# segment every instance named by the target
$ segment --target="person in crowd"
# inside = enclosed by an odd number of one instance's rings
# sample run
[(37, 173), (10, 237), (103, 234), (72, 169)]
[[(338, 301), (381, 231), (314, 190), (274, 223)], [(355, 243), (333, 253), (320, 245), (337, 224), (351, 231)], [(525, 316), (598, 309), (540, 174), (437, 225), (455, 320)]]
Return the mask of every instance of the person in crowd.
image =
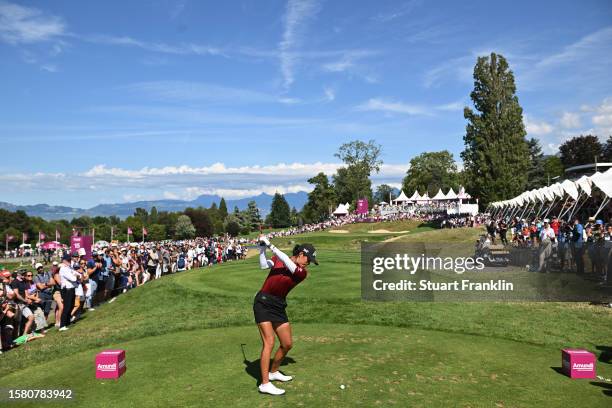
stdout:
[(42, 308), (43, 306), (42, 300), (39, 295), (39, 292), (36, 285), (33, 280), (33, 273), (29, 271), (24, 273), (24, 279), (26, 283), (26, 298), (31, 301), (28, 307), (32, 312), (34, 317), (34, 324), (35, 330), (33, 330), (33, 334), (37, 331), (41, 332), (43, 336), (46, 331), (47, 323), (44, 313)]
[(71, 322), (71, 315), (75, 302), (75, 290), (79, 283), (80, 276), (73, 268), (73, 261), (78, 262), (78, 254), (76, 253), (71, 256), (68, 252), (63, 257), (59, 271), (59, 275), (61, 280), (61, 294), (63, 306), (59, 331), (67, 331)]
[(574, 218), (574, 225), (572, 231), (572, 253), (576, 266), (576, 273), (580, 275), (584, 275), (584, 263), (583, 258), (584, 246), (584, 228), (581, 223), (579, 218)]
[[(17, 329), (17, 337), (23, 334), (30, 334), (34, 321), (34, 315), (32, 311), (28, 306), (33, 302), (26, 297), (27, 284), (22, 273), (14, 272), (12, 280), (10, 284), (13, 290), (18, 309), (18, 316), (19, 326)], [(21, 325), (24, 321), (21, 321), (20, 318), (25, 319), (25, 324), (22, 332)]]
[(15, 293), (11, 286), (12, 275), (10, 271), (6, 270), (2, 270), (0, 273), (0, 277), (2, 280), (0, 287), (0, 353), (6, 351), (7, 351), (13, 347), (13, 341), (18, 323), (17, 318), (17, 309), (18, 307), (14, 300), (15, 298)]
[(44, 266), (40, 263), (35, 264), (36, 271), (36, 275), (33, 280), (35, 284), (42, 302), (42, 308), (44, 315), (45, 319), (48, 319), (50, 313), (53, 300), (53, 289), (55, 285), (53, 279), (52, 274), (50, 270), (46, 271), (44, 270)]

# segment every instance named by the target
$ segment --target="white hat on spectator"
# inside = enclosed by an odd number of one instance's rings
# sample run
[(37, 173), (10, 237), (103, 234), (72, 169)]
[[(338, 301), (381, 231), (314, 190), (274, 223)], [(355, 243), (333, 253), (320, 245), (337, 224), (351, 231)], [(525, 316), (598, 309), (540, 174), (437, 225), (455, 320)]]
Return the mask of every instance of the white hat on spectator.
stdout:
[(35, 269), (38, 269), (43, 267), (43, 264), (39, 262), (35, 264)]
[(52, 264), (53, 266), (57, 266), (58, 264), (58, 262), (57, 261), (53, 261)]

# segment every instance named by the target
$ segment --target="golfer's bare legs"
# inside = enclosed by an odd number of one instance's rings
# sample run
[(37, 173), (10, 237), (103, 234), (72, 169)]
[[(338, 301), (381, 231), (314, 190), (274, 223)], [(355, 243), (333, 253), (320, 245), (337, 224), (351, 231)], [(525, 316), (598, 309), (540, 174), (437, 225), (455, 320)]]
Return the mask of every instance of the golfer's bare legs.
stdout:
[(280, 346), (275, 354), (273, 362), (270, 371), (274, 372), (278, 371), (282, 362), (284, 358), (288, 352), (292, 347), (292, 335), (290, 323), (286, 322), (281, 324), (274, 324), (274, 330), (275, 330), (280, 342)]
[(270, 360), (275, 341), (274, 336), (274, 330), (273, 326), (271, 322), (263, 322), (258, 324), (258, 326), (262, 340), (262, 349), (260, 359), (260, 365), (262, 384), (265, 384), (269, 382), (269, 372)]

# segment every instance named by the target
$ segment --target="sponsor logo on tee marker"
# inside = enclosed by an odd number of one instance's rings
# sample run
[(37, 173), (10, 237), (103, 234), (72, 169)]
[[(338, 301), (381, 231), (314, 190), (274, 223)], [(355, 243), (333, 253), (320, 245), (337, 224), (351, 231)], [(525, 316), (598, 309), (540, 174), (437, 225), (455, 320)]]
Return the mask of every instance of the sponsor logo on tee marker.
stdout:
[(572, 367), (572, 369), (579, 371), (592, 371), (594, 367), (593, 368), (593, 363), (584, 364), (578, 363), (574, 363)]
[[(117, 365), (118, 364), (115, 363), (111, 364), (98, 364), (97, 366), (97, 370), (102, 371), (113, 371), (117, 370)], [(119, 368), (123, 368), (125, 365), (125, 360), (121, 360), (119, 363)]]

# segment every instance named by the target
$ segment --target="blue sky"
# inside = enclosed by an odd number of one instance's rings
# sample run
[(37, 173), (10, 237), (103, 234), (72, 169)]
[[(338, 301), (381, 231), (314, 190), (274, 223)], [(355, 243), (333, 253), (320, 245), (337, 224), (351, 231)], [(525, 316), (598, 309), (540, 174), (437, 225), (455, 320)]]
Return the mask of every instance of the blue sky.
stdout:
[(546, 152), (552, 152), (567, 138), (588, 132), (607, 138), (612, 131), (612, 4), (608, 1), (495, 2), (355, 1), (293, 1), (207, 2), (201, 1), (9, 2), (0, 0), (0, 160), (0, 200), (20, 204), (45, 203), (87, 207), (100, 203), (160, 198), (193, 198), (202, 193), (216, 193), (235, 198), (264, 192), (308, 190), (306, 179), (321, 169), (331, 174), (339, 163), (333, 155), (341, 143), (356, 139), (374, 139), (383, 146), (384, 168), (373, 180), (399, 185), (412, 157), (422, 152), (449, 149), (458, 161), (465, 127), (462, 111), (472, 87), (472, 70), (477, 57), (494, 51), (505, 55), (514, 71), (529, 136), (539, 138)]

